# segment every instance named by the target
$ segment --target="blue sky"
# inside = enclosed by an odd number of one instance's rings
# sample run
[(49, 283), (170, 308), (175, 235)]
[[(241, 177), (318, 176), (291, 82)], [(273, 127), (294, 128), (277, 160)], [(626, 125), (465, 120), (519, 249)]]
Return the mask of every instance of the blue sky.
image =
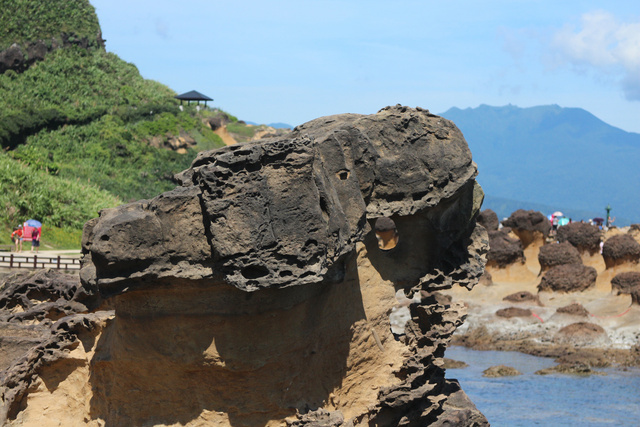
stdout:
[(439, 114), (452, 107), (465, 108), (485, 104), (497, 106), (512, 104), (521, 107), (552, 104), (583, 108), (610, 124), (640, 134), (640, 1), (549, 1), (545, 0), (473, 1), (282, 0), (260, 1), (90, 0), (96, 9), (108, 50), (137, 65), (143, 77), (164, 83), (178, 93), (197, 90), (215, 99), (213, 104), (244, 120), (261, 123), (284, 122), (295, 126), (321, 116), (348, 112), (370, 114), (387, 105), (421, 106)]

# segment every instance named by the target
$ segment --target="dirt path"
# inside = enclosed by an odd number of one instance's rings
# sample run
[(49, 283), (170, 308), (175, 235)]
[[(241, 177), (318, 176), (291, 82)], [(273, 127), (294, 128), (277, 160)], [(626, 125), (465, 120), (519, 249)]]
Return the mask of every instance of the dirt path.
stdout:
[(236, 144), (237, 142), (229, 133), (226, 128), (226, 126), (222, 126), (215, 131), (213, 132), (215, 133), (221, 137), (223, 141), (227, 146), (230, 145)]

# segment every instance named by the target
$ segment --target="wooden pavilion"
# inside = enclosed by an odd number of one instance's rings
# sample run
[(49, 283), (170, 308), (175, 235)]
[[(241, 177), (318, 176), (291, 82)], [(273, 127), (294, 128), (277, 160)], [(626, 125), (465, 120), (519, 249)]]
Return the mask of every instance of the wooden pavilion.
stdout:
[(181, 106), (183, 101), (188, 101), (189, 106), (191, 101), (197, 101), (198, 105), (200, 104), (200, 101), (204, 101), (205, 108), (207, 101), (213, 101), (213, 99), (206, 96), (194, 90), (175, 96), (175, 98), (181, 100)]

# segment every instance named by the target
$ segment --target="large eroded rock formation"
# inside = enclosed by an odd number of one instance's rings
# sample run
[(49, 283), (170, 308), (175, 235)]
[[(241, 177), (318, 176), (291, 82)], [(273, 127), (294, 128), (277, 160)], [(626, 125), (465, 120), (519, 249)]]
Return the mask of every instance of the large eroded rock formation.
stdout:
[(532, 210), (527, 211), (520, 209), (512, 213), (510, 217), (502, 222), (503, 225), (512, 229), (512, 232), (518, 236), (522, 243), (524, 248), (537, 241), (539, 244), (543, 244), (551, 229), (551, 225), (547, 218), (540, 212)]
[[(200, 154), (190, 169), (180, 175), (182, 186), (148, 201), (142, 201), (104, 211), (84, 227), (82, 289), (93, 313), (65, 317), (55, 324), (46, 352), (30, 354), (30, 363), (38, 368), (3, 377), (2, 387), (4, 421), (8, 424), (37, 423), (41, 425), (382, 425), (483, 425), (487, 422), (466, 397), (455, 380), (445, 379), (441, 366), (446, 344), (465, 316), (465, 308), (436, 293), (457, 283), (471, 288), (483, 273), (488, 240), (484, 228), (475, 223), (484, 194), (474, 179), (477, 172), (465, 140), (453, 123), (424, 110), (395, 106), (369, 116), (348, 114), (321, 118), (297, 127), (289, 136), (231, 146)], [(389, 315), (398, 289), (421, 297), (410, 306), (411, 317), (399, 339), (390, 330)], [(395, 248), (382, 251), (372, 224), (383, 216), (396, 222)]]

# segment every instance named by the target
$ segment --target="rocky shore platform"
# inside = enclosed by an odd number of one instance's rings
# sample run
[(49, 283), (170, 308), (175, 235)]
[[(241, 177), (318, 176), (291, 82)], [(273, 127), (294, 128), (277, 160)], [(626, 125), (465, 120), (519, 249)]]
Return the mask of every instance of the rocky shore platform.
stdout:
[(552, 236), (549, 224), (542, 213), (531, 211), (516, 211), (500, 225), (494, 212), (486, 210), (481, 212), (479, 221), (488, 229), (491, 247), (485, 274), (479, 285), (470, 291), (457, 286), (444, 291), (454, 302), (464, 304), (468, 309), (468, 315), (464, 323), (454, 334), (452, 343), (479, 350), (516, 351), (533, 355), (554, 358), (560, 367), (575, 366), (576, 373), (584, 371), (584, 367), (619, 367), (640, 366), (640, 307), (638, 300), (640, 289), (640, 226), (610, 229), (605, 232), (592, 225), (584, 223), (573, 223), (561, 228)]

